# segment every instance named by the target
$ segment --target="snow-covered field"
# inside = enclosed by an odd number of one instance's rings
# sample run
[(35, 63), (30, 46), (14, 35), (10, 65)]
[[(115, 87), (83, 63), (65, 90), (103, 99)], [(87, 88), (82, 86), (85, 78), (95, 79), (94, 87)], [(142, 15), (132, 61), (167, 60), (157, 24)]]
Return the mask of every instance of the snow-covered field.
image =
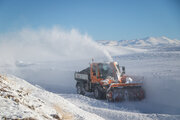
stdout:
[[(23, 104), (17, 107), (15, 99), (5, 99), (4, 97), (0, 98), (1, 105), (0, 110), (0, 117), (6, 115), (11, 117), (16, 116), (26, 117), (30, 114), (39, 119), (43, 119), (41, 111), (49, 118), (53, 119), (51, 114), (57, 114), (57, 109), (53, 108), (54, 103), (58, 104), (59, 108), (68, 113), (72, 119), (100, 119), (115, 120), (122, 119), (129, 120), (133, 119), (138, 120), (147, 120), (151, 119), (160, 120), (180, 120), (180, 64), (180, 43), (177, 39), (172, 40), (166, 37), (158, 37), (160, 38), (151, 37), (143, 39), (116, 41), (98, 41), (98, 44), (86, 35), (82, 35), (75, 30), (68, 32), (63, 31), (55, 28), (56, 29), (38, 31), (24, 30), (14, 34), (0, 35), (0, 52), (1, 56), (0, 63), (0, 74), (5, 75), (11, 82), (5, 84), (13, 88), (9, 89), (11, 95), (18, 97), (18, 90), (31, 88), (33, 92), (27, 96), (22, 96), (22, 99), (29, 101), (26, 105), (42, 105), (42, 107), (35, 108), (35, 112)], [(92, 56), (97, 61), (105, 61), (112, 60), (119, 62), (120, 65), (126, 67), (126, 74), (134, 76), (140, 76), (144, 78), (144, 86), (146, 93), (146, 98), (142, 101), (126, 101), (118, 103), (110, 103), (105, 100), (96, 100), (91, 93), (85, 96), (77, 95), (75, 86), (76, 82), (74, 79), (74, 72), (86, 68), (91, 60)], [(24, 79), (25, 81), (10, 75), (6, 76), (7, 74), (8, 73)], [(39, 99), (45, 102), (32, 102), (32, 100), (37, 100)], [(59, 116), (63, 116), (64, 115), (58, 112)], [(45, 89), (51, 92), (48, 92), (43, 89)], [(33, 87), (35, 86), (42, 86), (40, 87)]]
[[(117, 103), (110, 103), (105, 100), (95, 100), (92, 94), (88, 94), (84, 96), (76, 94), (75, 86), (75, 81), (73, 78), (73, 71), (70, 71), (70, 68), (66, 67), (68, 68), (62, 73), (66, 73), (62, 76), (68, 78), (64, 81), (56, 77), (57, 76), (56, 72), (62, 72), (62, 69), (57, 69), (60, 63), (52, 63), (45, 67), (43, 72), (38, 70), (39, 66), (21, 68), (22, 71), (24, 71), (24, 75), (27, 75), (29, 82), (32, 82), (34, 85), (37, 84), (52, 92), (56, 92), (61, 97), (57, 97), (57, 95), (52, 95), (52, 93), (49, 93), (37, 88), (33, 95), (51, 104), (56, 103), (60, 104), (61, 106), (65, 104), (74, 104), (77, 108), (73, 111), (68, 111), (72, 114), (77, 109), (81, 109), (85, 112), (89, 112), (82, 117), (78, 118), (85, 119), (88, 113), (94, 113), (90, 115), (93, 119), (99, 119), (96, 117), (107, 119), (109, 120), (126, 119), (128, 120), (133, 119), (137, 120), (142, 119), (142, 120), (147, 119), (170, 120), (168, 119), (176, 120), (180, 119), (180, 103), (179, 105), (180, 98), (179, 94), (180, 94), (180, 79), (180, 65), (179, 61), (180, 57), (180, 52), (176, 51), (177, 52), (151, 52), (131, 54), (118, 56), (113, 56), (114, 60), (119, 62), (119, 64), (126, 66), (126, 70), (128, 75), (144, 76), (145, 84), (146, 95), (146, 99), (142, 101), (128, 101)], [(52, 79), (51, 81), (57, 84), (57, 79), (59, 79), (59, 85), (49, 84), (44, 84), (38, 81), (38, 77), (35, 73), (34, 77), (30, 77), (28, 73), (33, 71), (34, 69), (42, 75), (47, 76), (43, 73), (47, 73), (51, 77), (47, 77)], [(16, 80), (18, 80), (18, 86), (24, 86), (25, 90), (29, 88), (25, 85), (19, 79), (12, 77)], [(62, 102), (62, 97), (69, 101), (71, 103), (66, 103)], [(47, 69), (54, 64), (58, 66), (53, 68), (54, 70), (50, 69)], [(36, 77), (37, 83), (30, 80)], [(66, 82), (67, 81), (67, 85), (63, 87), (60, 83), (61, 81), (64, 85)], [(8, 114), (13, 115), (19, 112), (14, 112), (14, 114), (10, 113)], [(16, 111), (21, 109), (12, 108)], [(79, 65), (74, 65), (73, 68), (75, 67)], [(53, 75), (55, 78), (55, 80), (53, 80)], [(32, 71), (28, 71), (29, 68)], [(97, 116), (93, 116), (95, 113)], [(69, 108), (72, 109), (71, 105)], [(14, 87), (17, 89), (19, 87)], [(33, 75), (33, 73), (30, 74)]]

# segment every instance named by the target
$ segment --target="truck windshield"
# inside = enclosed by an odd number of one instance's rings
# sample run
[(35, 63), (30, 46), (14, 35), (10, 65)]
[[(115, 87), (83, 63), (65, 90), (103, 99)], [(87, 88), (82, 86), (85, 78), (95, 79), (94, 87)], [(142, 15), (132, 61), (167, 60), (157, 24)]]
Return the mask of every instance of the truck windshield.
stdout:
[(98, 66), (100, 74), (100, 78), (101, 78), (105, 79), (109, 76), (114, 78), (115, 76), (114, 77), (116, 70), (114, 66), (115, 65), (108, 63), (110, 64), (106, 63), (99, 63)]

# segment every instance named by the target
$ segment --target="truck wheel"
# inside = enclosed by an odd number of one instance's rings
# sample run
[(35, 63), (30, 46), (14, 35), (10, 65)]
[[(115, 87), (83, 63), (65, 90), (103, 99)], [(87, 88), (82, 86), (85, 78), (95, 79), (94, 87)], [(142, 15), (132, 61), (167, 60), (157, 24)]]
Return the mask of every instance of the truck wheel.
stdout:
[(85, 94), (85, 90), (84, 89), (83, 84), (77, 83), (76, 87), (77, 89), (77, 94), (85, 95), (83, 94)]
[(94, 92), (94, 97), (97, 99), (101, 99), (102, 98), (102, 94), (98, 87), (95, 87)]

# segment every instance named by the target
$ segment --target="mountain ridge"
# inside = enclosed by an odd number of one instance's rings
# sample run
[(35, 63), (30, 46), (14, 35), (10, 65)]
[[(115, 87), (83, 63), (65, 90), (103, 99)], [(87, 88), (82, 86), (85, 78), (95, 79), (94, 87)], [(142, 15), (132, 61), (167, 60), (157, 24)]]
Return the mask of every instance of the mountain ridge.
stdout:
[(119, 41), (113, 40), (99, 40), (97, 41), (99, 45), (108, 46), (122, 46), (126, 47), (141, 48), (163, 48), (176, 47), (180, 47), (180, 40), (176, 39), (171, 39), (167, 37), (163, 36), (159, 37), (146, 37), (141, 39), (125, 40), (117, 40)]

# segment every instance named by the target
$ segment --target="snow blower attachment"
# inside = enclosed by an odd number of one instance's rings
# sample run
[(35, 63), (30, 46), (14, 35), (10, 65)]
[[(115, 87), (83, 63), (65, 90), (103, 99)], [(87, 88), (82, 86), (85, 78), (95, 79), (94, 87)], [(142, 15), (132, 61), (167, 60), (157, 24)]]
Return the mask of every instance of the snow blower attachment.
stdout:
[(96, 99), (100, 99), (107, 98), (108, 101), (114, 101), (133, 100), (140, 100), (144, 99), (145, 95), (144, 91), (142, 87), (142, 81), (136, 81), (130, 77), (126, 75), (125, 74), (125, 68), (124, 66), (120, 67), (118, 63), (116, 62), (98, 63), (94, 63), (94, 62), (89, 65), (91, 66), (79, 72), (75, 72), (74, 77), (77, 82), (76, 86), (77, 90), (77, 93), (80, 94), (84, 95), (86, 91), (87, 92), (94, 92), (94, 96)]

